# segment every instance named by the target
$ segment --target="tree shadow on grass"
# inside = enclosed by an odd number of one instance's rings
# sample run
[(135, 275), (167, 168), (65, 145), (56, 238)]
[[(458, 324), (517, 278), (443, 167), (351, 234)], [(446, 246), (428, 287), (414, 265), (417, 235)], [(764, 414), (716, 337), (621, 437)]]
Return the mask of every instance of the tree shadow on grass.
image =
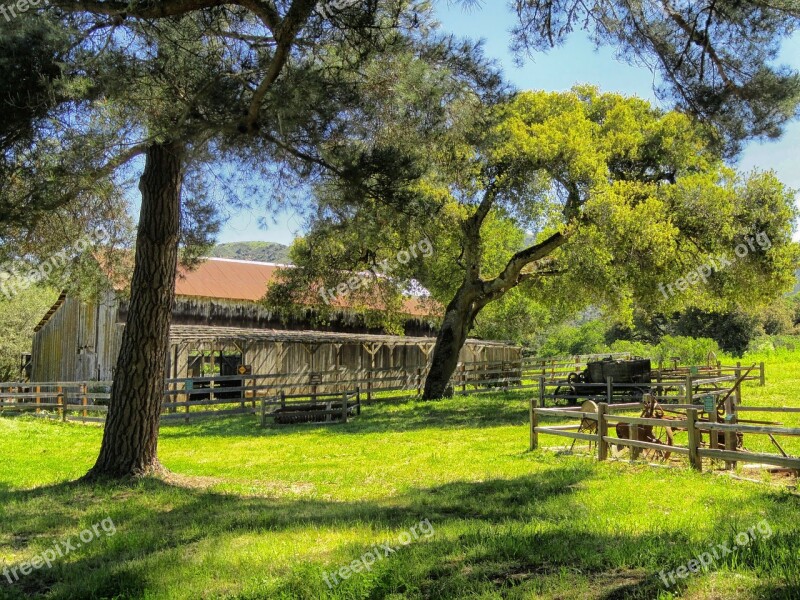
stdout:
[[(522, 512), (528, 514), (550, 498), (571, 495), (576, 484), (589, 474), (587, 469), (554, 470), (536, 477), (468, 483), (457, 482), (411, 492), (390, 505), (371, 502), (339, 502), (315, 500), (279, 500), (214, 493), (197, 489), (181, 488), (153, 478), (129, 485), (88, 486), (78, 483), (67, 483), (20, 491), (1, 491), (0, 500), (6, 512), (0, 530), (0, 554), (10, 549), (29, 558), (92, 524), (111, 517), (118, 533), (112, 537), (102, 537), (49, 568), (37, 570), (10, 586), (4, 578), (0, 583), (0, 597), (16, 598), (33, 597), (71, 598), (90, 597), (141, 597), (152, 583), (153, 567), (165, 570), (174, 550), (190, 554), (196, 544), (224, 536), (284, 532), (310, 527), (334, 531), (367, 526), (377, 531), (403, 531), (427, 518), (436, 527), (448, 527), (465, 520), (488, 525), (518, 520)], [(360, 543), (343, 544), (335, 550), (335, 564), (365, 553)], [(476, 543), (466, 539), (451, 544)]]
[[(111, 517), (118, 534), (94, 541), (48, 569), (40, 569), (12, 586), (0, 579), (0, 597), (97, 598), (135, 598), (181, 592), (181, 568), (203, 562), (198, 553), (249, 536), (293, 535), (306, 529), (331, 533), (368, 528), (397, 550), (367, 573), (351, 577), (329, 590), (322, 573), (334, 571), (371, 552), (375, 544), (360, 535), (333, 542), (330, 551), (321, 555), (310, 552), (287, 566), (277, 568), (272, 577), (239, 582), (238, 576), (253, 576), (249, 570), (236, 572), (236, 580), (228, 582), (226, 596), (245, 598), (373, 598), (398, 597), (440, 599), (482, 595), (501, 598), (544, 597), (583, 597), (616, 600), (656, 597), (662, 588), (655, 571), (681, 565), (697, 551), (685, 533), (620, 532), (606, 533), (595, 532), (581, 520), (596, 507), (586, 507), (576, 495), (594, 474), (591, 464), (577, 463), (544, 470), (533, 476), (475, 482), (455, 482), (413, 490), (384, 502), (342, 502), (313, 499), (271, 499), (216, 493), (150, 479), (127, 485), (94, 485), (67, 483), (20, 491), (0, 490), (3, 518), (0, 528), (0, 554), (11, 554), (4, 546), (14, 544), (27, 558), (94, 523)], [(762, 563), (771, 569), (794, 568), (796, 542), (789, 531), (737, 558), (755, 573)], [(397, 536), (426, 519), (434, 526), (432, 536), (402, 548)], [(789, 587), (765, 583), (762, 598), (787, 598)], [(768, 508), (790, 513), (800, 509), (798, 498), (776, 503), (771, 496)], [(213, 566), (218, 572), (196, 574), (211, 584), (230, 576), (223, 566)], [(728, 531), (727, 523), (720, 522), (719, 531)]]

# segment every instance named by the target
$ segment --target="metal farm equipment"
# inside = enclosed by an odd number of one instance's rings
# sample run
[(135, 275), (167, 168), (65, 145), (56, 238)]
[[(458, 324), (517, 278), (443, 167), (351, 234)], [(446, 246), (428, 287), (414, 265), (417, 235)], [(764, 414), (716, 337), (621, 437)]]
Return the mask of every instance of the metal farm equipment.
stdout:
[[(651, 361), (647, 359), (617, 360), (607, 359), (600, 361), (590, 362), (582, 372), (574, 372), (569, 374), (566, 382), (558, 386), (553, 395), (553, 399), (566, 399), (569, 405), (576, 405), (580, 399), (585, 398), (590, 399), (601, 396), (607, 397), (606, 384), (611, 377), (613, 394), (621, 401), (639, 401), (645, 393), (649, 392), (652, 372)], [(635, 384), (644, 384), (640, 386)]]

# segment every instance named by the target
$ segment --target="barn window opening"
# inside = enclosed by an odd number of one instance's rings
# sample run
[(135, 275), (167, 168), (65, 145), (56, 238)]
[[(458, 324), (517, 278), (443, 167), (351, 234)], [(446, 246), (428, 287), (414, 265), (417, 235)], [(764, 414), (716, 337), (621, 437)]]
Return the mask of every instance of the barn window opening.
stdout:
[(243, 357), (241, 352), (221, 351), (191, 351), (188, 357), (188, 373), (191, 378), (222, 376), (223, 377), (234, 376), (239, 373), (239, 369), (243, 364)]

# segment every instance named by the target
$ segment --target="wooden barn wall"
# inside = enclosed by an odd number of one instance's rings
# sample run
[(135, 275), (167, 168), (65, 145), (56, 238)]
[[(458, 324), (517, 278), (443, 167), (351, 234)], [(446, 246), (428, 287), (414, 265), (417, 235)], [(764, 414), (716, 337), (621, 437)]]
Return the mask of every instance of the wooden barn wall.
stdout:
[[(372, 372), (375, 377), (397, 377), (396, 383), (386, 385), (411, 385), (419, 369), (424, 369), (430, 357), (414, 341), (399, 339), (395, 342), (375, 342), (317, 343), (260, 341), (213, 347), (209, 346), (195, 347), (173, 343), (169, 354), (168, 373), (175, 378), (187, 378), (189, 354), (192, 350), (242, 350), (244, 363), (251, 366), (253, 374), (293, 373), (285, 380), (287, 385), (308, 385), (312, 374), (336, 371), (339, 379), (367, 379)], [(124, 327), (120, 321), (119, 302), (112, 293), (107, 293), (96, 303), (84, 303), (69, 297), (34, 337), (32, 362), (32, 381), (63, 381), (112, 380)], [(469, 342), (461, 351), (459, 361), (468, 363), (473, 361), (512, 362), (520, 358), (520, 349), (509, 346), (486, 346), (478, 342)], [(435, 339), (431, 337), (426, 351), (432, 350)], [(373, 356), (369, 351), (379, 347)]]
[(39, 382), (66, 381), (109, 380), (113, 378), (113, 369), (120, 346), (122, 327), (116, 321), (116, 305), (112, 294), (104, 296), (98, 303), (87, 303), (68, 297), (41, 330), (35, 333), (33, 343), (31, 380)]
[[(261, 341), (236, 344), (191, 346), (177, 343), (172, 345), (170, 375), (175, 378), (188, 378), (188, 357), (191, 350), (242, 350), (243, 363), (250, 366), (254, 375), (282, 374), (288, 374), (280, 380), (281, 388), (287, 393), (297, 393), (306, 392), (314, 377), (321, 373), (324, 381), (331, 385), (322, 385), (318, 391), (334, 391), (346, 386), (333, 385), (332, 382), (374, 377), (388, 379), (384, 384), (375, 387), (414, 386), (418, 372), (426, 367), (434, 340), (431, 339), (427, 354), (413, 341), (406, 342), (362, 343), (353, 342), (339, 343), (316, 343)], [(477, 342), (470, 342), (461, 350), (460, 362), (485, 361), (500, 361), (513, 362), (521, 358), (520, 348), (508, 346), (486, 346)]]

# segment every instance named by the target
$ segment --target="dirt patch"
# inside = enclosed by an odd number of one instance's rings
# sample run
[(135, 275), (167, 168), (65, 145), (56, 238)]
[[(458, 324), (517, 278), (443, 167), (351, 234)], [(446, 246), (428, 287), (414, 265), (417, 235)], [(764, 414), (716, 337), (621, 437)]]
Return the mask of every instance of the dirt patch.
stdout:
[(192, 476), (169, 472), (158, 478), (169, 484), (184, 488), (205, 490), (217, 485), (224, 483), (226, 480), (217, 477), (203, 476)]

